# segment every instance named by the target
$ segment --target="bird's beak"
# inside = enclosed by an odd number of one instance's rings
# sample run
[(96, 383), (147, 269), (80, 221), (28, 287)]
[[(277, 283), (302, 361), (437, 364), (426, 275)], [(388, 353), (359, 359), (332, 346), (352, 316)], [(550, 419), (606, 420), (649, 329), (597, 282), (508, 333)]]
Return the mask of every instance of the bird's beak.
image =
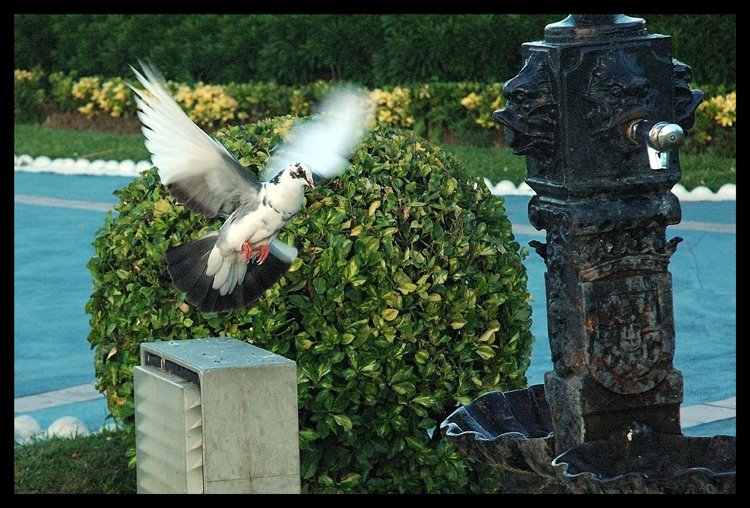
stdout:
[(308, 179), (306, 180), (311, 189), (315, 190), (314, 179), (313, 177), (312, 179)]

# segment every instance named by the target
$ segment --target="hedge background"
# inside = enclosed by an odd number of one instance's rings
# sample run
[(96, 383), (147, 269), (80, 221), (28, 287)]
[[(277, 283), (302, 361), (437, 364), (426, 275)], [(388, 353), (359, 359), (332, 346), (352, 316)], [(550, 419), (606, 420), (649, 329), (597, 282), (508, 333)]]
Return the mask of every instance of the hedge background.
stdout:
[[(503, 143), (501, 126), (492, 117), (492, 112), (503, 107), (502, 83), (456, 82), (430, 82), (379, 88), (369, 91), (375, 110), (375, 117), (379, 123), (410, 129), (429, 140), (480, 146)], [(95, 125), (95, 118), (110, 117), (135, 120), (136, 108), (132, 92), (123, 77), (77, 76), (75, 70), (68, 74), (54, 72), (46, 75), (42, 69), (14, 70), (14, 119), (16, 123), (41, 122), (54, 124), (56, 115), (83, 115)], [(169, 80), (165, 85), (191, 119), (209, 132), (218, 127), (252, 122), (271, 117), (289, 114), (300, 116), (309, 115), (311, 104), (319, 102), (331, 85), (331, 81), (319, 81), (298, 87), (268, 82), (231, 83), (226, 85), (207, 84), (200, 82), (190, 85)], [(704, 91), (704, 101), (697, 110), (695, 126), (682, 149), (684, 153), (710, 153), (736, 158), (736, 92), (725, 87), (692, 83), (693, 87)], [(121, 128), (139, 132), (139, 122), (122, 122)]]
[[(503, 82), (516, 74), (520, 67), (520, 46), (523, 42), (541, 39), (545, 25), (564, 18), (564, 14), (398, 15), (217, 15), (159, 15), (26, 14), (14, 16), (14, 65), (16, 69), (40, 67), (46, 72), (75, 70), (81, 75), (130, 76), (129, 64), (136, 64), (138, 59), (151, 58), (171, 79), (189, 82), (202, 81), (212, 83), (267, 81), (290, 85), (302, 85), (321, 79), (346, 79), (371, 87), (397, 83), (404, 84), (431, 81), (456, 81)], [(736, 15), (654, 14), (643, 15), (633, 14), (646, 20), (649, 33), (663, 33), (673, 36), (674, 56), (693, 67), (695, 83), (733, 86), (736, 81)]]

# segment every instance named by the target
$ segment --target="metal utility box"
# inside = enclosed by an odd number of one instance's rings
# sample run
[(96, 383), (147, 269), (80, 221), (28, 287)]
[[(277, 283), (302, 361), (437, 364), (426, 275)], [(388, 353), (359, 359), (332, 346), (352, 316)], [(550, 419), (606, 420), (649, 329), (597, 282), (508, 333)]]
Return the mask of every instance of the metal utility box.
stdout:
[(134, 368), (137, 471), (138, 493), (300, 493), (296, 363), (285, 358), (231, 337), (145, 343), (141, 344), (141, 365)]

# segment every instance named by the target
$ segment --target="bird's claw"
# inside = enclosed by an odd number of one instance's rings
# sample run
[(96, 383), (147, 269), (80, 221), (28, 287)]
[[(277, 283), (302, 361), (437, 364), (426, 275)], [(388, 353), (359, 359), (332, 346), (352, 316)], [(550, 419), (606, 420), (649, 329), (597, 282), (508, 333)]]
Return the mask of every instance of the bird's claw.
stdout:
[(263, 245), (257, 250), (259, 250), (258, 259), (257, 257), (257, 262), (259, 265), (263, 263), (267, 259), (269, 255), (269, 250), (270, 252), (268, 245)]
[(253, 255), (253, 250), (251, 246), (246, 242), (244, 242), (241, 247), (240, 251), (243, 253), (246, 263), (249, 263)]
[(246, 263), (250, 263), (250, 261), (254, 259), (258, 265), (263, 264), (270, 254), (270, 250), (268, 245), (264, 245), (260, 246), (256, 251), (246, 242), (244, 242), (241, 247), (239, 251), (243, 253)]

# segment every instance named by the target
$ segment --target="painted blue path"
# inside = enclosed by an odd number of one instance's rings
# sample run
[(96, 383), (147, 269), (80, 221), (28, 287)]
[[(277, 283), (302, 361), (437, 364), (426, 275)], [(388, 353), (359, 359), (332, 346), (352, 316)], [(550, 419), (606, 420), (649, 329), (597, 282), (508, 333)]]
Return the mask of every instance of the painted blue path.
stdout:
[[(91, 290), (91, 279), (86, 264), (93, 253), (92, 241), (103, 220), (105, 206), (118, 202), (111, 192), (124, 186), (131, 179), (122, 177), (78, 176), (16, 172), (14, 180), (14, 250), (15, 256), (14, 279), (14, 399), (95, 382), (92, 353), (87, 341), (88, 317), (84, 309)], [(684, 238), (671, 260), (670, 271), (673, 275), (676, 334), (677, 341), (675, 366), (683, 372), (685, 385), (684, 406), (710, 402), (736, 396), (736, 234), (732, 232), (736, 222), (736, 202), (683, 202), (683, 224), (668, 228), (668, 238), (679, 236)], [(526, 260), (533, 311), (532, 331), (536, 339), (527, 376), (530, 384), (543, 383), (543, 375), (551, 366), (547, 335), (543, 261), (531, 250)], [(27, 412), (45, 428), (58, 417), (72, 415), (82, 419), (91, 431), (104, 424), (107, 412), (104, 400), (100, 399), (64, 405)], [(520, 244), (525, 245), (532, 239), (543, 239), (542, 234), (531, 229), (526, 213), (529, 197), (507, 196), (506, 207)], [(736, 420), (732, 418), (690, 428), (692, 435), (736, 434)], [(84, 209), (67, 207), (60, 200), (84, 201), (94, 205)], [(726, 228), (706, 227), (706, 224), (723, 224)]]

